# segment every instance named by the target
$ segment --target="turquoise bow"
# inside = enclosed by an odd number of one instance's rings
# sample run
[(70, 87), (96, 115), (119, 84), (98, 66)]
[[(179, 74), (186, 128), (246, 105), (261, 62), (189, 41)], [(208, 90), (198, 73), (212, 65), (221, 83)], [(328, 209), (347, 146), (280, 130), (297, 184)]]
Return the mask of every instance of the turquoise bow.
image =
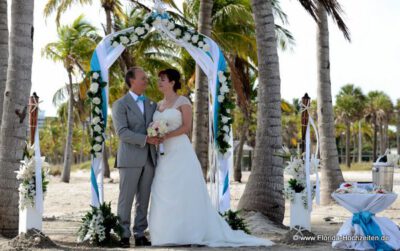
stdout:
[(378, 225), (371, 217), (375, 215), (374, 214), (368, 211), (361, 211), (363, 212), (354, 213), (353, 216), (352, 221), (352, 225), (356, 224), (360, 225), (362, 229), (365, 236), (378, 237), (379, 240), (368, 240), (369, 244), (376, 250), (385, 251), (389, 251), (393, 250), (386, 242), (382, 240), (382, 233)]
[(143, 101), (145, 101), (145, 96), (143, 95), (141, 95), (137, 97), (136, 102)]

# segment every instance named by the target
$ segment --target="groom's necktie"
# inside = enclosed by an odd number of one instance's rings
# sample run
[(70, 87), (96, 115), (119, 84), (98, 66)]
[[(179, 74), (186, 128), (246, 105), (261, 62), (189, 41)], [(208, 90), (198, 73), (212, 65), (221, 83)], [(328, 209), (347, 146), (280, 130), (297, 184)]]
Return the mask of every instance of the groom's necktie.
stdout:
[(138, 102), (142, 101), (143, 103), (143, 115), (145, 120), (146, 120), (145, 111), (145, 99), (146, 99), (144, 95), (141, 95), (137, 97), (136, 102)]

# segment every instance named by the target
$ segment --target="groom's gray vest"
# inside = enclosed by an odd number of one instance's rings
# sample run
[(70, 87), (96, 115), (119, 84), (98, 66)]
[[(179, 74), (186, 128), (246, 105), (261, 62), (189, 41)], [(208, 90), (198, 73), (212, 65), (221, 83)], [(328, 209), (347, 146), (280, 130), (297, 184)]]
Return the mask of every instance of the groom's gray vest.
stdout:
[(146, 143), (147, 128), (152, 121), (153, 114), (157, 108), (157, 104), (150, 101), (146, 98), (144, 102), (144, 113), (143, 115), (138, 105), (129, 92), (125, 96), (114, 102), (112, 109), (112, 115), (114, 127), (116, 132), (119, 137), (119, 144), (117, 158), (117, 167), (141, 167), (145, 166), (148, 157), (150, 157), (154, 166), (156, 166), (156, 149), (154, 145), (150, 145)]

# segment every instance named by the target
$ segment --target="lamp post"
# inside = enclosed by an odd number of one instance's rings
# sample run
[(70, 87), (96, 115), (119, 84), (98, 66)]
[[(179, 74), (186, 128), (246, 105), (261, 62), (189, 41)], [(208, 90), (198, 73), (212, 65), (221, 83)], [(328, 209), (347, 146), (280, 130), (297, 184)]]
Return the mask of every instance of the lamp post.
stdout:
[[(302, 132), (301, 147), (301, 153), (302, 155), (305, 151), (305, 140), (307, 127), (309, 119), (309, 114), (307, 109), (304, 109), (301, 114), (301, 128)], [(302, 97), (302, 101), (303, 107), (309, 107), (311, 98), (309, 97), (307, 93), (304, 93), (306, 94)]]

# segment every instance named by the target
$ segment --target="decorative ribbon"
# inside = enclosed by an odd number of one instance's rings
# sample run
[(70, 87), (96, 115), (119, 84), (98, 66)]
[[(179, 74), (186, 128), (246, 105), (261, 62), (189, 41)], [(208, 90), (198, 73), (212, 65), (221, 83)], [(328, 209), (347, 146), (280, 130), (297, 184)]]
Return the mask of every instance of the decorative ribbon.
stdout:
[[(301, 106), (300, 112), (306, 112), (309, 114), (309, 118), (306, 131), (306, 139), (305, 141), (306, 145), (305, 162), (306, 180), (307, 202), (308, 210), (311, 211), (312, 209), (312, 194), (311, 190), (310, 171), (311, 166), (313, 166), (316, 177), (316, 202), (319, 206), (320, 202), (320, 184), (318, 171), (319, 159), (317, 158), (318, 154), (319, 146), (319, 138), (317, 128), (314, 121), (310, 115), (310, 104), (305, 105), (302, 103), (300, 103), (300, 108)], [(310, 128), (310, 124), (313, 128), (316, 136), (316, 142), (315, 154), (311, 155), (311, 145)]]
[(375, 249), (373, 250), (389, 251), (393, 250), (391, 247), (382, 240), (382, 233), (379, 227), (379, 226), (373, 219), (374, 214), (368, 211), (360, 211), (362, 212), (354, 213), (353, 216), (352, 221), (352, 225), (357, 224), (361, 227), (363, 232), (365, 236), (378, 237), (379, 237), (378, 240), (368, 240), (368, 243)]
[[(36, 125), (31, 127), (36, 127), (35, 134), (34, 144), (35, 158), (35, 187), (36, 191), (35, 198), (35, 207), (38, 213), (41, 214), (43, 213), (43, 198), (42, 177), (42, 162), (40, 148), (39, 136), (38, 119), (36, 121)], [(39, 104), (43, 102), (44, 101), (37, 102), (34, 98), (32, 104), (30, 101), (29, 105), (34, 108), (31, 110), (31, 114), (32, 113), (37, 110), (39, 111)]]

